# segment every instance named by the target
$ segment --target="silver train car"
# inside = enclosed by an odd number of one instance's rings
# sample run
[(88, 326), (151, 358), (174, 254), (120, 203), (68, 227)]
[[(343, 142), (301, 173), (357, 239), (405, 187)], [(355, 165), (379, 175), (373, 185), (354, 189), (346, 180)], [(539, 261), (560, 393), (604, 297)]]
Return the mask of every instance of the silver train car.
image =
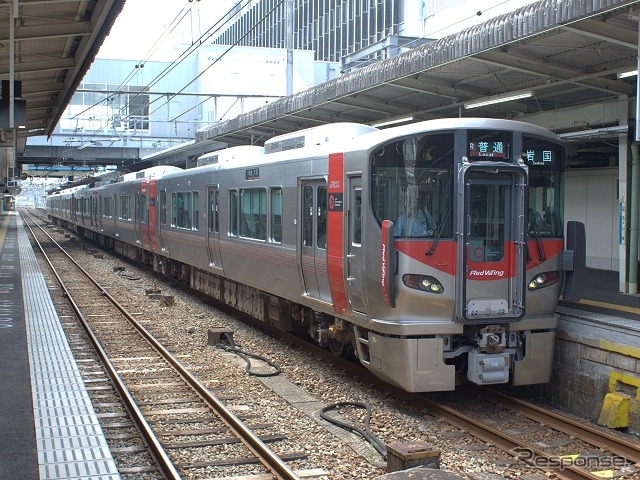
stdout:
[(48, 214), (55, 222), (183, 282), (212, 297), (285, 331), (307, 331), (314, 341), (339, 355), (352, 350), (365, 367), (386, 381), (408, 391), (447, 391), (466, 379), (474, 383), (526, 385), (550, 381), (558, 320), (554, 311), (561, 294), (568, 299), (580, 298), (584, 265), (584, 225), (571, 222), (565, 246), (563, 215), (564, 146), (555, 134), (530, 124), (504, 120), (459, 118), (428, 121), (382, 130), (360, 124), (331, 124), (273, 138), (261, 146), (236, 147), (208, 154), (205, 164), (185, 171), (175, 167), (157, 167), (123, 176), (117, 181), (60, 191), (47, 197)]

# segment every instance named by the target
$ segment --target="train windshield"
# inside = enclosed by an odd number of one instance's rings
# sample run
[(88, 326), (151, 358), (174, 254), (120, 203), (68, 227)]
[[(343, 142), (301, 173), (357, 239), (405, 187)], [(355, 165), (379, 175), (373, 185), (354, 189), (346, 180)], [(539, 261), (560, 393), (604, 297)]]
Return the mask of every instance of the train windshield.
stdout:
[(533, 237), (563, 237), (563, 220), (562, 216), (563, 206), (562, 176), (564, 168), (564, 148), (560, 145), (547, 140), (523, 135), (523, 150), (522, 157), (529, 168), (529, 185), (528, 234)]
[[(534, 237), (559, 237), (563, 236), (562, 209), (562, 174), (564, 167), (564, 149), (561, 145), (542, 138), (523, 135), (522, 140), (522, 152), (521, 156), (529, 168), (529, 190), (528, 227), (528, 235)], [(466, 155), (470, 162), (493, 160), (511, 162), (512, 158), (513, 132), (502, 130), (491, 130), (473, 129), (468, 131)]]
[(419, 135), (396, 140), (381, 147), (374, 151), (371, 159), (372, 203), (375, 217), (379, 223), (386, 219), (394, 221), (395, 238), (433, 238), (441, 228), (440, 237), (452, 237), (452, 189), (454, 157), (454, 133), (440, 133), (430, 135)]

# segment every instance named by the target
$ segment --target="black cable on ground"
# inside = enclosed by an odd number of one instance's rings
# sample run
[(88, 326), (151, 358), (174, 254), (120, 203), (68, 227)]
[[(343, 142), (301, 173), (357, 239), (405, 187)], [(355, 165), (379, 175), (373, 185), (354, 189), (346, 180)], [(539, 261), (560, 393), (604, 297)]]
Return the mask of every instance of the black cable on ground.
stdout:
[[(218, 343), (214, 345), (214, 347), (233, 353), (241, 357), (247, 363), (245, 370), (249, 375), (260, 377), (267, 377), (279, 375), (281, 371), (280, 367), (270, 360), (264, 357), (242, 350), (239, 346), (235, 345), (232, 339), (225, 335), (226, 339), (226, 343)], [(274, 372), (264, 373), (259, 373), (251, 370), (251, 362), (250, 358), (256, 359), (264, 362), (274, 369)]]
[[(358, 434), (367, 440), (378, 452), (386, 461), (387, 455), (386, 446), (374, 435), (370, 432), (371, 409), (368, 404), (359, 402), (339, 402), (325, 407), (320, 411), (321, 418), (340, 427), (351, 431)], [(340, 407), (352, 407), (365, 409), (367, 413), (364, 421), (365, 425), (364, 430), (354, 425), (343, 422), (335, 418), (329, 416), (327, 413), (332, 410), (336, 410)]]
[(127, 274), (121, 273), (123, 272), (118, 272), (118, 275), (124, 278), (129, 280), (136, 281), (141, 279), (141, 277), (135, 277)]

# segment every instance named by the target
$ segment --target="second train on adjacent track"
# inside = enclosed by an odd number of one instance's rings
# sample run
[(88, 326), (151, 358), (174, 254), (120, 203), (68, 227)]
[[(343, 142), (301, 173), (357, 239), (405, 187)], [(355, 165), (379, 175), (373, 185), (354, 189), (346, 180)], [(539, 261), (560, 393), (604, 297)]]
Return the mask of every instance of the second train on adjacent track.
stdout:
[(564, 147), (556, 135), (542, 128), (515, 121), (484, 119), (440, 119), (381, 130), (358, 124), (333, 124), (276, 137), (259, 146), (235, 147), (210, 153), (203, 165), (194, 168), (158, 167), (123, 175), (116, 181), (102, 181), (63, 190), (47, 196), (48, 215), (56, 222), (230, 305), (287, 332), (305, 329), (316, 342), (340, 354), (351, 348), (364, 366), (388, 382), (410, 391), (453, 390), (460, 376), (478, 384), (532, 384), (550, 381), (558, 320), (554, 311), (561, 293), (568, 299), (578, 298), (584, 260), (584, 226), (569, 221), (570, 245), (565, 245), (563, 213)]

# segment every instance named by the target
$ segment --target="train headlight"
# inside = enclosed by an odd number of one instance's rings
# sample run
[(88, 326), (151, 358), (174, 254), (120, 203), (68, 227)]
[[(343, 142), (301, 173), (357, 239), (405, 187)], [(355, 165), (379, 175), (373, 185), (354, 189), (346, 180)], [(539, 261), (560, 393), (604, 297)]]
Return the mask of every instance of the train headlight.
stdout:
[(407, 287), (433, 293), (440, 294), (444, 291), (442, 284), (438, 280), (431, 276), (410, 274), (405, 274), (402, 278), (404, 283)]
[(558, 281), (559, 275), (559, 271), (555, 271), (551, 272), (546, 272), (538, 274), (528, 283), (528, 289), (531, 291), (538, 290), (541, 288), (554, 284)]

